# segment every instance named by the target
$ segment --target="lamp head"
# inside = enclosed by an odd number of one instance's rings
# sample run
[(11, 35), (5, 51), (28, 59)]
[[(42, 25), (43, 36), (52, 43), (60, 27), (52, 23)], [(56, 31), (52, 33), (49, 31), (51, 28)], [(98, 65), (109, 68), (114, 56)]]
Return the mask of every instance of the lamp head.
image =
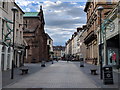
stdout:
[(10, 10), (14, 11), (18, 11), (19, 10), (15, 7), (14, 7)]
[(97, 10), (102, 11), (104, 8), (101, 6), (100, 5), (97, 9)]

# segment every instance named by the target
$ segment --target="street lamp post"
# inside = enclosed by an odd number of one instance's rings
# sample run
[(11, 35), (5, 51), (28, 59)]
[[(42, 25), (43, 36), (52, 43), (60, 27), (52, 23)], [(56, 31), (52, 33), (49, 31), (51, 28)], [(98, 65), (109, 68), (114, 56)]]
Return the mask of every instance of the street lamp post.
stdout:
[(103, 79), (103, 73), (102, 66), (103, 68), (102, 57), (102, 52), (101, 54), (102, 50), (102, 42), (101, 38), (102, 26), (102, 21), (101, 23), (102, 19), (101, 20), (102, 16), (101, 18), (102, 14), (102, 10), (105, 9), (101, 6), (100, 6), (96, 9), (99, 11), (100, 15), (100, 29), (99, 34), (100, 32), (99, 36), (100, 40), (99, 49), (99, 54), (100, 66), (100, 78)]
[(108, 65), (107, 54), (107, 47), (106, 34), (106, 28), (104, 31), (104, 35), (103, 33), (104, 37), (104, 57), (105, 65)]
[(19, 10), (15, 7), (14, 6), (11, 10), (13, 11), (13, 55), (12, 64), (11, 75), (11, 79), (15, 78), (14, 77), (14, 61), (15, 57), (14, 44), (14, 40), (15, 36), (14, 38), (15, 30), (15, 12)]

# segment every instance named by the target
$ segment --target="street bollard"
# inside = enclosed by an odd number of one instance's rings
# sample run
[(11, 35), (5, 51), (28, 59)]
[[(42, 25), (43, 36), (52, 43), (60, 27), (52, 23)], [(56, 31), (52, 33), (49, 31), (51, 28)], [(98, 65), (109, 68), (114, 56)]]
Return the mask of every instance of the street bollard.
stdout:
[(84, 59), (82, 58), (80, 58), (80, 67), (84, 67)]
[(53, 61), (52, 59), (52, 63), (53, 65)]
[(41, 63), (41, 67), (45, 67), (45, 61), (42, 61)]

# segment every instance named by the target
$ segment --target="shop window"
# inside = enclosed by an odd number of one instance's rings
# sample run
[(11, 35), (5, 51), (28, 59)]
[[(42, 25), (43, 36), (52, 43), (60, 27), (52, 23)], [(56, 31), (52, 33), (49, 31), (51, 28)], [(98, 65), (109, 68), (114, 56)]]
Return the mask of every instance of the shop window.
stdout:
[(10, 65), (10, 56), (11, 48), (9, 46), (8, 50), (7, 61), (7, 69), (9, 69)]

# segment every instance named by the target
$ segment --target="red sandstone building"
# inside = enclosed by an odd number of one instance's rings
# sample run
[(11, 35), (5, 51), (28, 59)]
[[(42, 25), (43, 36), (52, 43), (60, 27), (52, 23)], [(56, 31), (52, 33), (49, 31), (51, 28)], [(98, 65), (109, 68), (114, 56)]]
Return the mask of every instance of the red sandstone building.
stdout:
[(23, 33), (25, 45), (29, 47), (30, 48), (26, 49), (26, 53), (25, 62), (31, 63), (34, 62), (32, 63), (41, 62), (43, 60), (47, 61), (48, 59), (48, 54), (47, 41), (47, 37), (44, 30), (44, 24), (45, 26), (43, 11), (41, 6), (40, 11), (41, 12), (26, 12), (24, 16), (24, 24), (27, 24), (24, 27), (24, 35)]
[(86, 53), (87, 51), (86, 56), (87, 60), (89, 60), (91, 62), (95, 61), (93, 60), (96, 59), (96, 63), (99, 63), (99, 52), (98, 54), (99, 49), (98, 47), (100, 43), (100, 37), (99, 39), (100, 34), (99, 30), (100, 22), (100, 16), (99, 16), (100, 14), (98, 10), (96, 9), (100, 6), (101, 6), (105, 9), (101, 12), (102, 16), (102, 23), (103, 21), (108, 14), (109, 14), (116, 4), (116, 1), (118, 0), (106, 0), (99, 2), (101, 1), (92, 0), (88, 0), (88, 2), (86, 4), (84, 11), (86, 12), (87, 16), (87, 24), (86, 22), (87, 26), (86, 31), (87, 33), (85, 37), (84, 42), (86, 46)]

